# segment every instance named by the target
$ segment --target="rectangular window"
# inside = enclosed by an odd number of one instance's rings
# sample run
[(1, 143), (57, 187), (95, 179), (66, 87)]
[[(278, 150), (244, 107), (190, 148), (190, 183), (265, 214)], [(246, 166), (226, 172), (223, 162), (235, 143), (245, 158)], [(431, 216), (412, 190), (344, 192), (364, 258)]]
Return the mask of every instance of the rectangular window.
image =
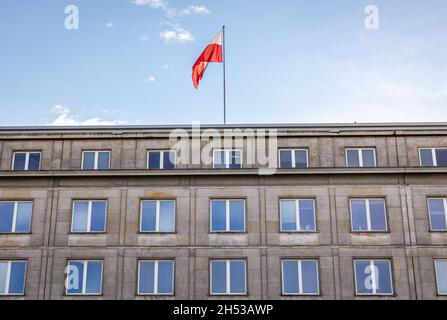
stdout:
[(86, 151), (82, 152), (82, 170), (106, 170), (110, 168), (110, 151)]
[(282, 168), (307, 168), (308, 166), (308, 153), (307, 149), (279, 149), (279, 167)]
[(174, 294), (174, 261), (170, 260), (139, 260), (138, 287), (138, 295), (170, 295)]
[(284, 259), (282, 262), (282, 293), (285, 295), (319, 295), (319, 285), (318, 262), (317, 260), (307, 259), (303, 260), (295, 259)]
[(41, 152), (14, 152), (13, 157), (12, 169), (15, 171), (36, 171), (40, 170), (40, 168)]
[(447, 259), (435, 259), (435, 271), (436, 275), (437, 291), (439, 295), (447, 295)]
[(376, 153), (374, 148), (348, 148), (344, 151), (346, 151), (346, 163), (347, 167), (377, 167), (376, 160)]
[(350, 199), (351, 223), (353, 233), (354, 232), (384, 232), (388, 231), (386, 214), (385, 205), (385, 199)]
[(30, 201), (2, 201), (0, 204), (0, 233), (30, 233), (31, 228), (32, 210), (33, 203)]
[(393, 290), (391, 264), (391, 260), (354, 260), (355, 282), (357, 295), (393, 295)]
[(428, 198), (428, 206), (430, 225), (430, 231), (447, 231), (447, 198)]
[(102, 281), (103, 265), (103, 261), (99, 260), (72, 260), (68, 262), (66, 284), (66, 295), (100, 295), (102, 292)]
[(242, 166), (242, 152), (239, 150), (214, 150), (213, 153), (213, 168), (241, 168)]
[(312, 232), (316, 231), (315, 203), (314, 199), (280, 199), (280, 228), (281, 232)]
[(140, 230), (140, 232), (175, 232), (175, 200), (145, 200), (141, 202)]
[(174, 151), (167, 150), (165, 151), (148, 151), (148, 161), (147, 168), (150, 169), (173, 169), (175, 168), (176, 160), (176, 152)]
[(9, 295), (24, 295), (26, 274), (27, 262), (25, 261), (5, 261), (0, 260), (0, 296)]
[(447, 166), (447, 148), (420, 148), (419, 151), (420, 161), (420, 165), (424, 167), (429, 167), (434, 166), (443, 167)]
[(73, 202), (72, 225), (71, 231), (74, 233), (94, 233), (105, 232), (106, 230), (107, 201), (103, 200), (77, 200)]
[(210, 263), (210, 293), (216, 295), (242, 295), (246, 294), (246, 260), (211, 260)]
[(210, 228), (211, 232), (245, 232), (245, 200), (241, 199), (223, 200), (211, 200), (211, 214), (210, 212), (211, 219)]

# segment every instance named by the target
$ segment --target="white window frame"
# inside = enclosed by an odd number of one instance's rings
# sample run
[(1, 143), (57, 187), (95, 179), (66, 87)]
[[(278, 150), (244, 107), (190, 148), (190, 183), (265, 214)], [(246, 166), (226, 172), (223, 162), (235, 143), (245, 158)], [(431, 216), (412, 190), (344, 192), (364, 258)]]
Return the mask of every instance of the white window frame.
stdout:
[[(311, 198), (281, 198), (280, 201), (279, 205), (280, 215), (280, 232), (289, 233), (313, 233), (317, 231), (316, 210), (316, 203), (315, 199)], [(300, 213), (299, 202), (304, 200), (305, 201), (312, 200), (313, 202), (313, 211), (314, 225), (314, 229), (312, 230), (299, 230), (301, 229), (300, 220)], [(283, 216), (282, 208), (282, 204), (281, 206), (282, 201), (295, 201), (295, 210), (296, 226), (297, 230), (283, 230), (282, 221), (282, 214)]]
[(345, 148), (345, 157), (346, 167), (352, 168), (356, 168), (355, 167), (351, 167), (349, 166), (348, 155), (348, 151), (357, 151), (359, 162), (359, 166), (360, 168), (365, 167), (363, 161), (363, 151), (373, 151), (374, 165), (373, 167), (377, 167), (377, 163), (376, 148), (372, 147), (368, 147), (364, 148), (363, 147), (355, 148), (351, 147), (349, 148)]
[(445, 258), (435, 258), (434, 260), (435, 276), (436, 280), (437, 294), (440, 296), (446, 296), (447, 294), (447, 292), (440, 292), (439, 287), (439, 283), (438, 268), (437, 263), (438, 261), (441, 262), (447, 263), (447, 259)]
[[(354, 259), (354, 278), (355, 292), (357, 296), (394, 296), (394, 281), (392, 269), (392, 264), (390, 259)], [(391, 290), (391, 293), (377, 293), (376, 282), (375, 266), (375, 262), (387, 262), (389, 266)], [(358, 284), (356, 262), (369, 262), (370, 264), (372, 282), (372, 293), (359, 293), (357, 289), (358, 289)]]
[[(106, 233), (107, 227), (107, 219), (108, 205), (108, 201), (106, 200), (84, 200), (78, 199), (73, 201), (72, 206), (72, 212), (71, 229), (71, 233)], [(92, 208), (93, 203), (94, 202), (105, 202), (105, 214), (104, 231), (91, 231)], [(88, 203), (87, 224), (87, 230), (85, 231), (75, 231), (73, 230), (74, 224), (75, 204), (80, 202), (86, 202)]]
[[(447, 198), (437, 197), (428, 197), (427, 200), (427, 208), (429, 219), (429, 223), (430, 231), (435, 232), (446, 232), (447, 230)], [(431, 216), (429, 202), (431, 200), (443, 200), (444, 217), (446, 224), (446, 229), (434, 229), (432, 226)]]
[[(31, 229), (33, 212), (33, 201), (23, 201), (13, 200), (11, 201), (0, 201), (0, 204), (5, 203), (14, 203), (13, 216), (12, 226), (12, 230), (9, 232), (0, 232), (0, 234), (16, 233), (19, 234), (27, 234), (31, 233)], [(16, 229), (16, 225), (18, 210), (18, 205), (21, 203), (31, 203), (31, 216), (30, 227), (30, 231), (26, 232), (17, 232)]]
[[(137, 295), (144, 296), (173, 296), (175, 293), (175, 260), (171, 259), (143, 259), (138, 261), (138, 276), (137, 291)], [(169, 293), (162, 293), (158, 292), (158, 272), (159, 262), (170, 262), (173, 264), (172, 273), (172, 281), (171, 292)], [(144, 262), (154, 262), (154, 293), (141, 293), (140, 290), (140, 283), (141, 263)]]
[[(354, 233), (362, 233), (366, 232), (373, 233), (384, 233), (389, 232), (388, 221), (388, 217), (387, 213), (386, 202), (384, 198), (350, 198), (349, 201), (350, 216), (351, 222), (351, 232)], [(369, 206), (370, 201), (377, 201), (375, 200), (379, 200), (383, 202), (384, 213), (385, 217), (385, 230), (372, 230), (372, 225), (370, 209), (370, 204)], [(367, 230), (354, 230), (353, 222), (353, 218), (352, 213), (353, 215), (352, 206), (352, 201), (358, 201), (361, 200), (365, 201), (366, 214), (367, 226)]]
[[(102, 260), (68, 260), (67, 266), (67, 270), (69, 270), (70, 263), (74, 262), (78, 262), (83, 264), (83, 268), (84, 272), (83, 271), (82, 288), (82, 292), (80, 293), (69, 293), (68, 290), (69, 290), (67, 282), (68, 280), (68, 273), (65, 280), (65, 294), (68, 296), (77, 296), (81, 295), (86, 296), (98, 296), (102, 295), (103, 288), (104, 268), (104, 261)], [(86, 290), (87, 278), (88, 274), (87, 270), (88, 262), (101, 262), (101, 273), (100, 288), (100, 292), (98, 293), (87, 293)]]
[(173, 161), (174, 169), (176, 168), (177, 154), (175, 150), (148, 150), (147, 153), (147, 159), (146, 168), (149, 170), (157, 170), (155, 169), (150, 169), (149, 166), (149, 154), (152, 153), (160, 153), (160, 167), (157, 169), (163, 169), (167, 170), (164, 167), (164, 154), (167, 153), (174, 153), (174, 157)]
[(309, 162), (308, 149), (304, 148), (278, 148), (278, 164), (279, 168), (283, 168), (287, 169), (287, 167), (281, 167), (281, 151), (290, 151), (291, 153), (291, 157), (292, 167), (290, 168), (297, 168), (296, 165), (295, 151), (305, 151), (306, 155), (306, 168), (310, 167), (309, 166)]
[[(213, 233), (245, 233), (246, 231), (246, 200), (244, 199), (235, 198), (229, 199), (220, 199), (216, 198), (214, 199), (210, 199), (210, 232)], [(233, 201), (243, 201), (243, 204), (244, 226), (243, 230), (230, 230), (230, 202)], [(225, 201), (226, 209), (226, 226), (225, 230), (213, 230), (212, 224), (213, 212), (213, 207), (212, 205), (213, 201)]]
[[(210, 260), (210, 283), (209, 285), (210, 295), (219, 296), (219, 295), (238, 296), (242, 296), (247, 295), (247, 260), (243, 259), (214, 259)], [(213, 266), (213, 262), (221, 262), (223, 261), (227, 262), (226, 263), (226, 292), (224, 293), (213, 293), (212, 290), (212, 278), (213, 274), (212, 270)], [(230, 292), (231, 288), (231, 273), (230, 264), (231, 262), (235, 262), (238, 261), (243, 261), (245, 266), (244, 271), (244, 278), (245, 280), (244, 285), (244, 289), (245, 289), (243, 293), (232, 293)]]
[[(281, 259), (281, 281), (282, 295), (289, 296), (316, 296), (320, 295), (319, 263), (318, 259), (311, 259), (313, 258), (305, 259), (298, 259), (288, 258), (286, 259)], [(302, 262), (304, 261), (312, 261), (316, 262), (317, 280), (317, 292), (315, 293), (307, 293), (303, 292), (303, 285)], [(285, 275), (284, 270), (284, 262), (286, 262), (287, 261), (298, 262), (298, 269), (297, 267), (298, 275), (298, 293), (285, 293), (284, 286)]]
[[(11, 170), (13, 170), (14, 171), (15, 159), (16, 154), (25, 154), (25, 166), (23, 170), (24, 171), (29, 171), (29, 158), (31, 153), (35, 154), (39, 154), (39, 165), (38, 170), (41, 170), (42, 154), (42, 152), (40, 151), (14, 151), (13, 154), (12, 165)], [(19, 171), (17, 170), (15, 170), (15, 171)]]
[[(108, 160), (108, 164), (107, 169), (100, 169), (103, 170), (108, 170), (110, 169), (111, 157), (111, 151), (109, 150), (83, 150), (82, 153), (81, 170), (98, 170), (99, 157), (99, 153), (108, 153), (109, 155)], [(92, 169), (84, 169), (84, 159), (85, 153), (94, 153), (94, 168)]]
[[(0, 297), (3, 296), (24, 296), (25, 294), (26, 287), (27, 269), (27, 260), (0, 260), (1, 263), (7, 263), (7, 269), (5, 283), (5, 293), (0, 293)], [(20, 262), (25, 263), (25, 270), (23, 282), (23, 292), (21, 293), (9, 293), (10, 281), (11, 271), (13, 262)]]
[[(176, 213), (177, 215), (176, 208), (176, 200), (170, 199), (161, 200), (155, 199), (144, 199), (140, 201), (140, 213), (139, 232), (142, 233), (174, 233), (176, 229)], [(160, 218), (160, 203), (163, 202), (173, 202), (174, 204), (174, 231), (160, 231), (160, 224), (159, 226)], [(148, 201), (152, 201), (156, 202), (156, 220), (155, 222), (156, 230), (152, 231), (142, 230), (142, 226), (143, 218), (142, 220), (143, 210), (143, 203), (146, 202), (150, 202)]]
[(419, 164), (422, 168), (422, 158), (421, 151), (424, 150), (430, 150), (432, 155), (432, 165), (433, 167), (437, 167), (438, 165), (437, 163), (436, 150), (447, 150), (447, 148), (445, 147), (421, 147), (423, 148), (418, 148), (419, 158)]
[[(213, 152), (213, 168), (216, 168), (216, 155), (217, 152), (224, 152), (225, 156), (225, 168), (228, 169), (230, 168), (230, 153), (233, 152), (239, 152), (240, 154), (240, 168), (244, 167), (243, 166), (243, 154), (242, 149), (214, 149)], [(221, 168), (217, 168), (218, 169), (223, 169)]]

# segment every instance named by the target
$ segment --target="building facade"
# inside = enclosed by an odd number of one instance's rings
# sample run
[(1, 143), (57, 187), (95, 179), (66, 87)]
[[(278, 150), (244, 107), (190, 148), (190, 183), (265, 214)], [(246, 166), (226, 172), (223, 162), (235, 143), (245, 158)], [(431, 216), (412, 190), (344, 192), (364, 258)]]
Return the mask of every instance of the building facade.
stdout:
[(276, 150), (269, 150), (278, 157), (277, 169), (269, 174), (261, 173), (258, 165), (246, 163), (249, 138), (243, 137), (240, 146), (207, 147), (209, 136), (199, 139), (199, 152), (209, 148), (211, 163), (182, 164), (173, 147), (179, 140), (169, 138), (175, 128), (192, 135), (192, 128), (163, 126), (143, 127), (0, 127), (0, 299), (341, 299), (447, 299), (447, 123), (367, 124), (206, 126), (201, 128), (232, 136), (223, 130), (277, 129)]

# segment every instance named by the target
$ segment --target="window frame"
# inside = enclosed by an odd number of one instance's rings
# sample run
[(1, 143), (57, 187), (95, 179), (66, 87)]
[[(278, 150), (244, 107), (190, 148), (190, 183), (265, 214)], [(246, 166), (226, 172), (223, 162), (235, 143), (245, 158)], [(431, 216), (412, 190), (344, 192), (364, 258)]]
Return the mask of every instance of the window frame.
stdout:
[[(11, 171), (16, 171), (14, 172), (21, 171), (39, 171), (41, 170), (42, 160), (42, 151), (13, 151), (12, 160)], [(25, 154), (25, 166), (23, 170), (14, 170), (15, 159), (15, 155), (18, 154)], [(31, 153), (39, 154), (39, 168), (36, 170), (29, 170), (29, 157)]]
[[(91, 199), (93, 200), (88, 199), (84, 200), (85, 199), (74, 199), (72, 202), (72, 213), (71, 222), (70, 233), (73, 234), (102, 234), (107, 233), (107, 227), (108, 207), (108, 200), (106, 199)], [(74, 224), (72, 223), (74, 222), (75, 204), (78, 202), (87, 202), (88, 204), (87, 221), (87, 230), (85, 231), (74, 231), (73, 228)], [(93, 202), (105, 202), (105, 212), (104, 231), (91, 231), (91, 227), (92, 211)]]
[[(83, 263), (84, 273), (83, 271), (82, 288), (82, 293), (69, 293), (68, 291), (68, 287), (67, 283), (68, 279), (68, 272), (66, 273), (65, 282), (64, 280), (65, 290), (65, 295), (68, 296), (102, 296), (103, 294), (104, 269), (104, 260), (98, 259), (89, 259), (85, 260), (79, 259), (69, 259), (67, 262), (67, 268), (68, 268), (71, 262), (76, 262)], [(86, 287), (88, 272), (87, 273), (88, 267), (88, 262), (101, 262), (101, 273), (100, 288), (100, 292), (98, 293), (88, 293), (84, 291), (86, 291)]]
[(433, 260), (434, 264), (435, 276), (436, 285), (437, 295), (440, 296), (447, 296), (447, 290), (445, 293), (441, 293), (439, 289), (439, 281), (438, 283), (439, 278), (438, 273), (438, 269), (437, 262), (440, 261), (445, 262), (447, 265), (447, 258), (434, 258)]
[[(281, 258), (281, 296), (321, 296), (320, 279), (320, 266), (318, 258)], [(301, 265), (303, 261), (316, 261), (317, 283), (317, 287), (318, 293), (307, 293), (303, 292), (302, 285), (302, 277), (303, 279), (302, 269)], [(301, 292), (295, 293), (285, 293), (284, 288), (284, 282), (285, 278), (284, 271), (284, 266), (283, 262), (290, 261), (298, 262), (298, 273), (299, 285), (298, 287)], [(300, 288), (301, 285), (301, 290)]]
[[(278, 148), (278, 167), (281, 169), (300, 169), (309, 168), (309, 150), (306, 148)], [(295, 151), (305, 151), (306, 155), (306, 167), (296, 167), (296, 164)], [(291, 159), (292, 167), (288, 168), (289, 167), (282, 167), (281, 164), (281, 151), (290, 151), (291, 153)]]
[[(246, 199), (244, 198), (211, 198), (209, 202), (210, 206), (209, 225), (210, 234), (211, 233), (221, 234), (226, 233), (226, 234), (231, 233), (236, 233), (238, 234), (247, 233), (247, 225), (246, 218), (247, 220), (246, 203)], [(231, 223), (230, 218), (231, 217), (230, 210), (230, 202), (233, 201), (243, 201), (244, 207), (244, 229), (239, 231), (240, 230), (230, 230), (229, 228)], [(213, 209), (212, 202), (214, 201), (225, 201), (226, 207), (226, 218), (225, 216), (226, 222), (226, 229), (224, 230), (213, 230), (212, 225)]]
[[(234, 148), (236, 149), (213, 149), (213, 169), (242, 169), (243, 167), (243, 151), (242, 149), (238, 149)], [(238, 168), (230, 168), (230, 153), (234, 151), (240, 153), (240, 167)], [(216, 168), (216, 152), (224, 152), (225, 156), (225, 168)]]
[[(316, 200), (315, 198), (280, 198), (279, 201), (279, 224), (280, 230), (279, 228), (280, 233), (316, 233), (318, 232), (317, 223)], [(312, 230), (299, 230), (299, 227), (301, 227), (300, 222), (300, 215), (299, 202), (303, 200), (305, 201), (312, 200), (313, 202), (313, 211), (314, 225), (314, 229)], [(281, 202), (284, 201), (295, 201), (295, 216), (297, 229), (295, 230), (283, 230), (282, 219), (282, 209)]]
[[(110, 170), (111, 168), (111, 151), (109, 150), (84, 150), (82, 151), (81, 162), (81, 170), (89, 171), (96, 170)], [(84, 169), (84, 161), (85, 153), (93, 153), (95, 154), (94, 159), (94, 168), (92, 169)], [(108, 165), (106, 169), (98, 169), (99, 159), (99, 153), (108, 153), (109, 157), (108, 158)]]
[[(374, 147), (346, 147), (345, 150), (345, 159), (346, 167), (349, 168), (373, 168), (378, 167), (377, 163), (377, 159), (376, 148)], [(363, 157), (363, 151), (369, 151), (371, 150), (373, 151), (374, 165), (375, 166), (370, 167), (366, 167), (364, 166)], [(359, 167), (355, 167), (349, 166), (348, 153), (348, 151), (357, 151), (359, 162)]]
[[(427, 208), (429, 223), (429, 231), (432, 232), (447, 232), (447, 197), (432, 197), (428, 196), (426, 202), (427, 200)], [(442, 200), (443, 200), (444, 216), (444, 217), (446, 224), (446, 228), (444, 229), (434, 229), (432, 226), (432, 219), (430, 211), (429, 201), (432, 200), (437, 200), (435, 199)]]
[[(354, 287), (356, 296), (395, 296), (394, 280), (393, 269), (392, 259), (386, 258), (353, 258), (354, 280)], [(370, 266), (377, 261), (381, 262), (384, 261), (388, 263), (389, 267), (390, 277), (390, 281), (391, 293), (377, 293), (377, 288), (373, 284), (372, 293), (359, 293), (358, 290), (357, 272), (356, 267), (356, 262), (360, 262), (362, 261), (366, 261), (370, 263)], [(375, 272), (373, 271), (371, 273), (371, 277), (374, 277), (372, 283), (375, 284), (376, 283), (375, 278)], [(370, 270), (376, 270), (373, 268)]]
[[(12, 224), (12, 231), (6, 232), (1, 232), (0, 230), (0, 235), (15, 234), (31, 234), (32, 228), (33, 212), (34, 208), (34, 204), (32, 200), (0, 200), (0, 204), (5, 203), (14, 203), (13, 219)], [(29, 231), (27, 232), (19, 232), (15, 231), (17, 226), (16, 225), (18, 211), (18, 207), (19, 203), (31, 203), (31, 216), (29, 226)]]
[[(175, 263), (175, 259), (165, 258), (158, 259), (156, 258), (150, 258), (146, 259), (138, 259), (137, 282), (137, 295), (140, 296), (175, 296), (175, 274), (176, 268)], [(172, 262), (173, 266), (172, 271), (172, 285), (170, 293), (158, 293), (158, 265), (160, 261), (163, 262)], [(141, 262), (154, 262), (154, 293), (140, 293), (140, 280)], [(157, 288), (157, 292), (155, 292), (155, 288)]]
[[(386, 202), (386, 198), (376, 197), (370, 197), (372, 198), (366, 197), (361, 198), (351, 197), (353, 198), (349, 198), (349, 209), (351, 229), (351, 233), (389, 233), (390, 231), (389, 227), (387, 207)], [(383, 205), (385, 218), (385, 230), (372, 230), (372, 223), (369, 202), (372, 200), (379, 200), (383, 201)], [(367, 230), (354, 230), (353, 222), (352, 201), (354, 200), (362, 200), (366, 201), (365, 206), (366, 210), (366, 214)]]
[[(5, 292), (4, 294), (0, 293), (0, 297), (26, 296), (25, 295), (26, 291), (26, 287), (28, 270), (28, 261), (26, 260), (18, 259), (16, 260), (0, 259), (0, 263), (8, 263), (7, 270), (5, 285)], [(9, 293), (10, 281), (11, 271), (11, 267), (13, 262), (21, 262), (25, 264), (25, 269), (23, 281), (23, 289), (22, 293)]]
[[(209, 296), (248, 296), (248, 266), (247, 259), (241, 258), (213, 258), (209, 260)], [(212, 290), (212, 266), (213, 262), (217, 262), (218, 261), (225, 261), (226, 263), (225, 272), (226, 270), (226, 293), (213, 293)], [(229, 292), (231, 289), (231, 272), (230, 263), (233, 261), (244, 261), (244, 293), (233, 293)]]
[[(447, 150), (447, 147), (420, 147), (418, 148), (419, 162), (419, 166), (422, 167), (438, 167), (436, 154), (436, 150)], [(423, 166), (422, 163), (422, 156), (421, 151), (424, 150), (430, 150), (432, 155), (432, 165), (428, 166)]]
[[(174, 150), (169, 149), (165, 149), (163, 150), (147, 150), (146, 165), (146, 169), (148, 170), (171, 170), (176, 169), (177, 165), (177, 152)], [(158, 169), (156, 168), (149, 168), (149, 155), (151, 152), (154, 153), (160, 153), (160, 166)], [(164, 168), (164, 154), (165, 152), (169, 153), (172, 152), (174, 153), (174, 157), (173, 162), (174, 168), (170, 169), (168, 169)]]
[[(177, 232), (177, 203), (176, 199), (141, 199), (140, 202), (139, 226), (139, 233), (142, 234), (172, 234)], [(160, 231), (159, 227), (160, 217), (160, 203), (163, 202), (170, 202), (168, 201), (174, 202), (174, 226), (173, 231)], [(146, 231), (142, 230), (142, 226), (143, 218), (142, 220), (143, 210), (143, 202), (154, 201), (156, 202), (156, 219), (155, 223), (156, 227), (156, 230), (152, 231)]]

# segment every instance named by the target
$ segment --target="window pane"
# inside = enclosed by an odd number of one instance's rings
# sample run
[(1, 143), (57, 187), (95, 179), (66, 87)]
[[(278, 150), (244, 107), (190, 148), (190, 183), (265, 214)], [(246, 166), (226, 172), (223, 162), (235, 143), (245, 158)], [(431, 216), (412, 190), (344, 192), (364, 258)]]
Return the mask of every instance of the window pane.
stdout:
[(280, 167), (283, 168), (292, 168), (292, 151), (288, 150), (281, 150), (280, 153)]
[(390, 262), (388, 261), (375, 261), (374, 266), (375, 264), (376, 271), (377, 285), (376, 292), (378, 293), (387, 294), (391, 294), (392, 292), (392, 283), (390, 266)]
[(173, 262), (171, 261), (159, 261), (158, 264), (158, 293), (173, 293), (173, 281), (172, 283), (173, 277)]
[(428, 205), (430, 217), (431, 230), (446, 230), (447, 228), (445, 215), (444, 208), (443, 199), (429, 199), (428, 201)]
[(14, 202), (4, 202), (0, 203), (0, 233), (11, 232), (12, 232), (12, 228), (14, 209)]
[(230, 151), (230, 163), (229, 167), (232, 168), (240, 168), (241, 166), (241, 152), (239, 151)]
[(74, 203), (73, 222), (72, 232), (85, 232), (89, 230), (87, 230), (88, 218), (88, 202), (84, 201), (82, 202), (78, 201)]
[(149, 152), (149, 154), (148, 165), (149, 169), (160, 169), (160, 152)]
[(297, 229), (296, 212), (295, 201), (293, 200), (281, 200), (280, 204), (281, 206), (281, 230), (286, 231), (296, 231)]
[(173, 201), (160, 201), (160, 206), (159, 227), (159, 231), (162, 232), (174, 232), (175, 230), (175, 202)]
[(142, 294), (149, 294), (154, 293), (154, 262), (152, 261), (140, 261), (140, 268), (139, 273), (140, 271), (139, 284), (139, 293)]
[(447, 149), (438, 149), (434, 152), (436, 153), (437, 166), (441, 166), (443, 167), (447, 166)]
[(24, 153), (15, 153), (14, 156), (14, 165), (13, 170), (22, 171), (25, 169), (26, 154)]
[(40, 168), (40, 153), (30, 153), (29, 156), (28, 170), (35, 171), (39, 170)]
[[(438, 293), (441, 294), (447, 294), (447, 260), (437, 260), (436, 262), (435, 260), (436, 267), (437, 283)], [(0, 286), (0, 293), (1, 291), (1, 284)], [(1, 274), (0, 272), (0, 276), (1, 278)]]
[(156, 231), (156, 201), (143, 201), (142, 204), (141, 225), (141, 231)]
[(363, 167), (375, 167), (374, 154), (375, 153), (374, 150), (362, 150), (362, 153)]
[(287, 260), (282, 262), (283, 266), (283, 286), (284, 294), (298, 294), (299, 292), (299, 287), (298, 281), (299, 283), (298, 274), (298, 262), (296, 261)]
[(307, 260), (303, 260), (301, 263), (302, 281), (303, 293), (308, 294), (316, 294), (319, 292), (318, 283), (318, 267), (317, 261)]
[(223, 151), (215, 151), (214, 154), (214, 167), (217, 168), (225, 168), (225, 152)]
[(6, 279), (7, 275), (8, 263), (6, 262), (0, 262), (0, 295), (4, 295), (6, 292)]
[(211, 219), (212, 223), (211, 222), (212, 231), (226, 231), (226, 201), (224, 200), (212, 200), (211, 205), (212, 205), (212, 209), (211, 213), (212, 213)]
[(222, 293), (226, 293), (226, 261), (213, 261), (211, 262), (212, 268), (212, 274), (211, 293), (217, 294)]
[(372, 231), (385, 231), (387, 230), (386, 221), (386, 217), (384, 204), (384, 200), (370, 200), (369, 203), (370, 210), (371, 226)]
[(303, 168), (308, 167), (307, 160), (307, 154), (306, 150), (296, 150), (295, 153), (295, 167), (298, 168)]
[(16, 222), (16, 232), (29, 233), (30, 231), (31, 222), (32, 210), (32, 203), (30, 202), (19, 202), (18, 204)]
[(230, 292), (233, 293), (245, 293), (245, 261), (230, 261)]
[(163, 157), (164, 155), (163, 163), (164, 161), (163, 165), (164, 169), (174, 169), (175, 167), (175, 152), (173, 151), (165, 151)]
[(106, 211), (107, 203), (104, 201), (96, 201), (92, 202), (91, 224), (91, 230), (89, 231), (96, 232), (103, 232), (105, 231), (106, 219)]
[(348, 167), (360, 167), (359, 158), (358, 150), (348, 150), (346, 151), (347, 155), (347, 159)]
[(244, 202), (243, 200), (231, 200), (230, 203), (230, 230), (233, 231), (244, 231), (245, 227)]
[(95, 153), (93, 152), (84, 152), (83, 161), (83, 168), (81, 169), (88, 170), (92, 170), (94, 169), (95, 159)]
[(299, 200), (299, 206), (300, 212), (299, 210), (300, 216), (299, 214), (301, 232), (302, 231), (310, 231), (315, 230), (314, 211), (314, 201), (312, 200)]
[(99, 294), (101, 293), (102, 271), (102, 262), (98, 261), (89, 261), (87, 265), (87, 272), (86, 289), (86, 293), (93, 294)]
[(366, 205), (365, 200), (351, 200), (351, 211), (352, 227), (354, 231), (366, 231), (368, 230), (367, 226)]
[(368, 261), (355, 261), (356, 286), (357, 293), (362, 294), (370, 294), (373, 292), (372, 289), (372, 278), (371, 273), (370, 262)]
[(25, 277), (26, 271), (26, 263), (22, 261), (11, 262), (11, 271), (10, 275), (9, 292), (11, 294), (23, 294), (24, 292)]
[(73, 261), (69, 263), (69, 266), (67, 278), (67, 293), (70, 294), (81, 294), (82, 292), (83, 276), (84, 270), (84, 266), (83, 262), (79, 261)]
[(98, 169), (102, 170), (109, 169), (109, 164), (110, 152), (99, 152), (98, 155)]
[(420, 149), (421, 165), (422, 166), (433, 166), (432, 150), (430, 149)]

